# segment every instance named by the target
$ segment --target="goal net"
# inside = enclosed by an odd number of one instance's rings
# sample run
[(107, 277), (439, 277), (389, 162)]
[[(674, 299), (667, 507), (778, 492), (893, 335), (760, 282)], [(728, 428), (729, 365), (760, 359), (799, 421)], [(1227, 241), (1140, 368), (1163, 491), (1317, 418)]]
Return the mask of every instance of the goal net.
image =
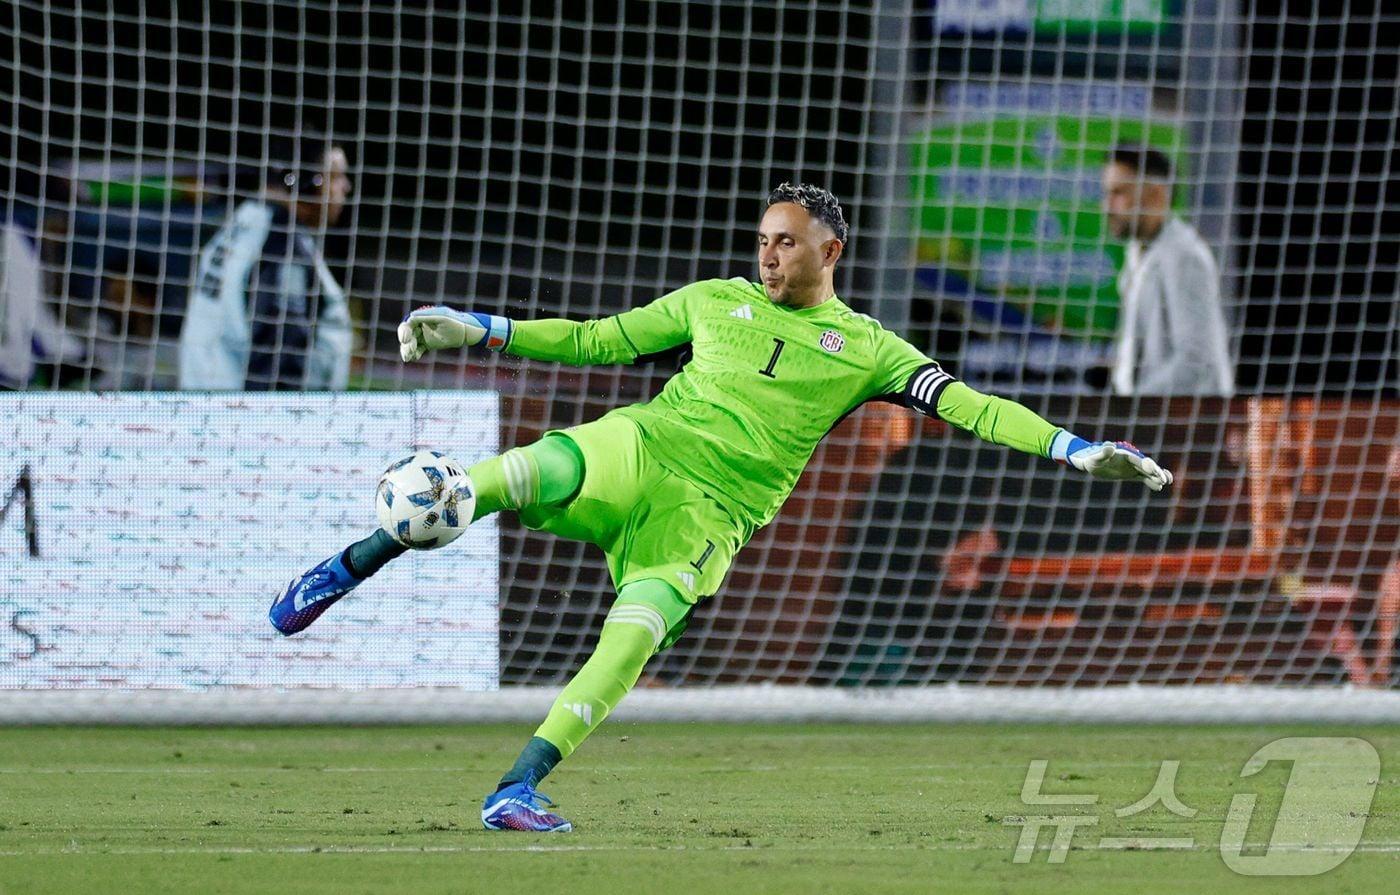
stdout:
[[(1266, 4), (1153, 0), (966, 0), (433, 6), (308, 0), (300, 4), (215, 4), (198, 18), (14, 4), (0, 14), (0, 475), (0, 715), (13, 720), (342, 720), (536, 717), (589, 652), (615, 593), (597, 549), (523, 529), (511, 513), (484, 522), (451, 548), (398, 561), (296, 639), (279, 638), (264, 615), (284, 581), (374, 528), (373, 485), (385, 465), (421, 446), (448, 451), (466, 464), (655, 394), (685, 356), (622, 367), (569, 368), (473, 352), (400, 363), (394, 328), (410, 308), (438, 302), (516, 317), (604, 317), (701, 278), (754, 276), (754, 229), (767, 191), (784, 180), (820, 183), (840, 197), (852, 226), (836, 291), (976, 387), (1018, 400), (1085, 438), (1128, 438), (1175, 471), (1177, 485), (1160, 494), (1095, 481), (887, 405), (865, 405), (828, 434), (779, 517), (740, 553), (719, 595), (698, 606), (685, 638), (652, 661), (624, 710), (656, 717), (801, 717), (1400, 718), (1395, 657), (1400, 601), (1400, 403), (1396, 389), (1396, 52), (1381, 42), (1400, 15), (1340, 7), (1290, 18)], [(1233, 383), (1147, 395), (1115, 387), (1128, 247), (1106, 224), (1102, 175), (1114, 149), (1148, 146), (1171, 162), (1171, 212), (1198, 232), (1217, 265)], [(345, 150), (344, 183), (327, 147)]]

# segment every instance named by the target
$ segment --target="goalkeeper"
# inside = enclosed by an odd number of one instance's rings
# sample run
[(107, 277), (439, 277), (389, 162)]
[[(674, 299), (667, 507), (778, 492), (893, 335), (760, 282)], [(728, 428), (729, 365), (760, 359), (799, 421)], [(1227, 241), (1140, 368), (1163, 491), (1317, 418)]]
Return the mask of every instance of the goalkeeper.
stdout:
[[(903, 339), (846, 306), (833, 292), (833, 272), (847, 242), (848, 228), (836, 198), (816, 186), (783, 184), (771, 193), (756, 236), (760, 284), (740, 278), (692, 283), (649, 304), (605, 319), (580, 322), (557, 319), (522, 321), (434, 306), (414, 311), (399, 328), (402, 357), (412, 362), (428, 351), (472, 346), (571, 365), (627, 362), (689, 342), (693, 357), (651, 402), (614, 409), (596, 421), (559, 432), (477, 464), (468, 471), (477, 491), (476, 517), (509, 508), (527, 527), (593, 543), (603, 550), (618, 594), (593, 653), (565, 688), (517, 760), (482, 806), (485, 827), (545, 832), (572, 829), (535, 788), (559, 761), (571, 754), (633, 687), (648, 659), (680, 638), (698, 603), (717, 592), (737, 551), (779, 511), (819, 441), (848, 413), (866, 401), (890, 401), (942, 419), (992, 442), (1059, 461), (1100, 478), (1140, 481), (1156, 492), (1172, 482), (1170, 473), (1125, 442), (1089, 442), (1051, 424), (1018, 403), (973, 391)], [(295, 579), (269, 610), (271, 621), (285, 635), (302, 630), (338, 599), (405, 550), (381, 530)]]

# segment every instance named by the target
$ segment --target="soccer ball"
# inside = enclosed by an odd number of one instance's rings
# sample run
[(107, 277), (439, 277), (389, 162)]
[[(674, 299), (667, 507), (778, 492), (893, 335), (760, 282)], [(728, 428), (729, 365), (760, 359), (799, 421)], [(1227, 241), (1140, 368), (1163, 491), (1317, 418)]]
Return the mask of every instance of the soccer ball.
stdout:
[(459, 537), (471, 522), (476, 502), (474, 486), (461, 464), (437, 451), (422, 450), (390, 466), (380, 479), (376, 494), (376, 509), (380, 526), (398, 543), (409, 548), (425, 550), (444, 546)]

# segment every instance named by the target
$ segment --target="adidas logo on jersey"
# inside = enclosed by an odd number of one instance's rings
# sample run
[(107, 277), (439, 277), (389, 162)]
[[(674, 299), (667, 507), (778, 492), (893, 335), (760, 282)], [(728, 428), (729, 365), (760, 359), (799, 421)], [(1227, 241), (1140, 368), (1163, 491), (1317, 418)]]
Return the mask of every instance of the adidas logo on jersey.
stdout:
[(742, 319), (753, 320), (753, 314), (751, 305), (745, 304), (730, 312), (729, 316), (731, 316)]
[(587, 703), (565, 703), (564, 708), (573, 713), (588, 725), (592, 724), (591, 717), (592, 713), (591, 704)]
[(695, 587), (695, 582), (694, 575), (691, 573), (683, 571), (678, 571), (676, 574), (679, 579), (685, 584), (687, 588), (693, 591)]

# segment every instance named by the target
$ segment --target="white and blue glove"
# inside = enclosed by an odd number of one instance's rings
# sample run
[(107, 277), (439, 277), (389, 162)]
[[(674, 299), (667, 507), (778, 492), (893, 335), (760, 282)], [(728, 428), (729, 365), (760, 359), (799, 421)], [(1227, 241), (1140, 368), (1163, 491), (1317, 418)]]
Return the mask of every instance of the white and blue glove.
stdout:
[(454, 348), (483, 346), (489, 350), (500, 351), (509, 343), (512, 325), (509, 319), (498, 315), (460, 311), (444, 306), (428, 306), (412, 311), (397, 328), (401, 357), (406, 362), (416, 361), (428, 351)]
[(1172, 474), (1127, 441), (1107, 442), (1089, 442), (1061, 429), (1052, 443), (1050, 454), (1052, 459), (1088, 473), (1097, 478), (1116, 481), (1140, 481), (1153, 491), (1158, 492), (1173, 482)]

